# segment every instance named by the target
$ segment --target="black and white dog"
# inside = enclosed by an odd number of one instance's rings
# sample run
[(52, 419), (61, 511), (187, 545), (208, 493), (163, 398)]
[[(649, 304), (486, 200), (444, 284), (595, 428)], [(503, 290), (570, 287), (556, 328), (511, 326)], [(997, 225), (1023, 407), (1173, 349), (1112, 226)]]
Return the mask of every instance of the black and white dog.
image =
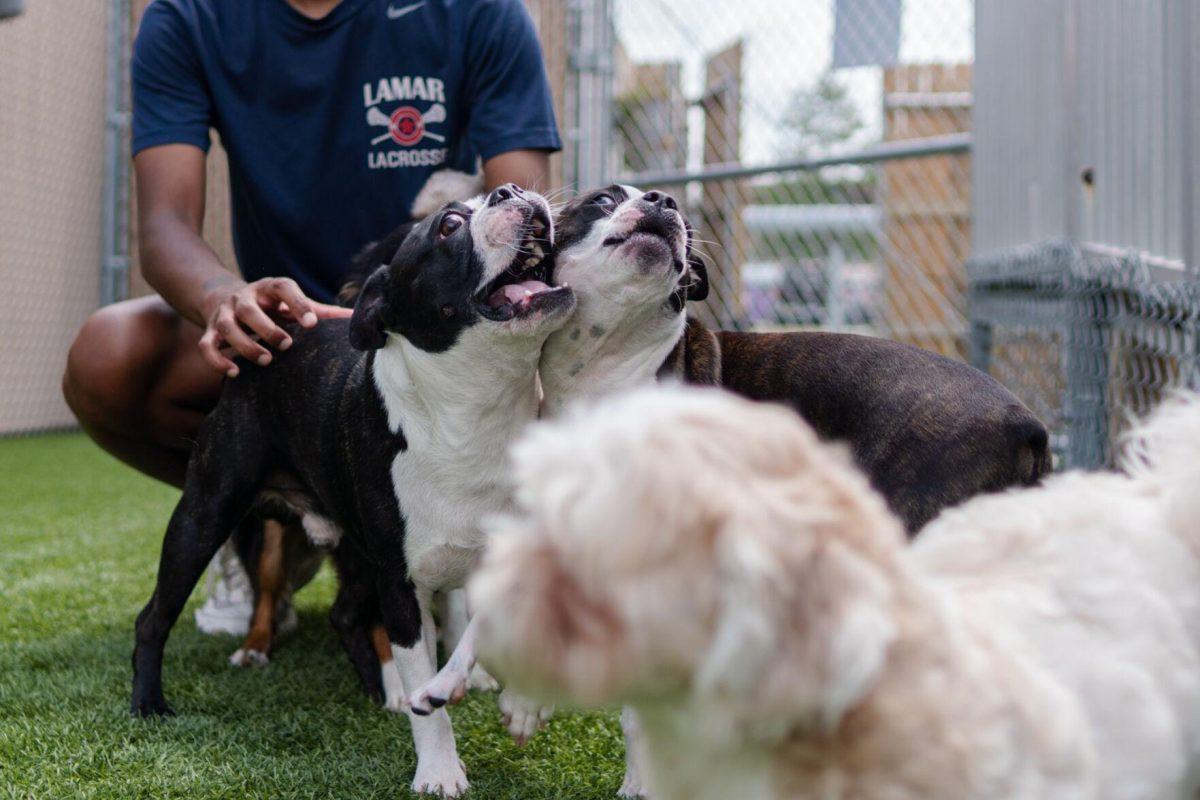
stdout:
[[(168, 634), (208, 561), (258, 497), (267, 477), (281, 470), (298, 478), (308, 499), (306, 511), (332, 523), (342, 532), (339, 546), (356, 572), (342, 586), (359, 594), (338, 599), (358, 612), (341, 614), (340, 632), (360, 672), (378, 676), (379, 664), (369, 640), (370, 626), (382, 621), (405, 689), (413, 691), (436, 673), (431, 594), (461, 586), (483, 549), (480, 518), (507, 507), (506, 452), (509, 443), (538, 413), (536, 371), (544, 339), (570, 316), (575, 302), (570, 288), (547, 286), (541, 257), (553, 236), (548, 204), (542, 196), (508, 185), (469, 203), (452, 203), (411, 228), (388, 265), (374, 272), (364, 285), (349, 323), (326, 322), (310, 332), (295, 332), (295, 344), (265, 370), (243, 363), (242, 377), (227, 384), (218, 405), (202, 426), (188, 469), (184, 492), (167, 528), (155, 592), (137, 620), (131, 711), (142, 716), (171, 713), (162, 693), (162, 654)], [(456, 796), (468, 787), (445, 710), (411, 719), (418, 761), (413, 790)]]

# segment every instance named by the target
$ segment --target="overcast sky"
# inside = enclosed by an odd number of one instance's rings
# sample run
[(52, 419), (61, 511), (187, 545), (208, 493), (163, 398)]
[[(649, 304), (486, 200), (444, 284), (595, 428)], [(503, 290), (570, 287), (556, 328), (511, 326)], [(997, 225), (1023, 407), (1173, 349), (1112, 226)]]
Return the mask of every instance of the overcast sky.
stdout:
[[(686, 93), (694, 100), (702, 89), (704, 57), (743, 37), (746, 41), (744, 75), (743, 155), (747, 161), (759, 163), (775, 158), (780, 143), (776, 135), (780, 115), (794, 88), (811, 85), (830, 66), (834, 25), (834, 0), (615, 0), (617, 34), (632, 59), (639, 62), (680, 61), (684, 64)], [(973, 16), (971, 0), (905, 0), (902, 20), (900, 58), (902, 62), (969, 62), (973, 56)], [(862, 139), (878, 139), (880, 120), (880, 69), (868, 67), (840, 70), (839, 78), (847, 83), (867, 125)]]

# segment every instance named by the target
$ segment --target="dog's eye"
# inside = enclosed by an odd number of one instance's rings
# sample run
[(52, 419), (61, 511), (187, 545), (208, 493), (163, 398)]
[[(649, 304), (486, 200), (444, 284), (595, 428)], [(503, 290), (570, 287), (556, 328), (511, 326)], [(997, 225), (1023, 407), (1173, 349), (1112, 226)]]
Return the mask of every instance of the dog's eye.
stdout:
[(439, 227), (438, 234), (440, 239), (444, 239), (452, 235), (464, 225), (465, 220), (462, 215), (454, 213), (447, 213), (443, 218)]
[(616, 200), (611, 194), (605, 193), (601, 193), (592, 198), (589, 202), (589, 204), (604, 207), (610, 207), (616, 205)]

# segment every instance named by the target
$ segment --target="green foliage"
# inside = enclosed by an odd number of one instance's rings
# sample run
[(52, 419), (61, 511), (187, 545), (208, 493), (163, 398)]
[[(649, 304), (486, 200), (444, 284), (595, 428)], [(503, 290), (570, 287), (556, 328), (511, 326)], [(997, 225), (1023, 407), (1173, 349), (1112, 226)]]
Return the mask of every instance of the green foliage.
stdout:
[[(297, 597), (300, 629), (286, 637), (266, 670), (233, 669), (225, 661), (237, 640), (199, 634), (191, 620), (196, 597), (181, 618), (168, 645), (164, 669), (168, 699), (180, 716), (162, 721), (131, 720), (128, 711), (133, 620), (152, 590), (163, 529), (179, 493), (123, 467), (78, 434), (0, 440), (0, 798), (394, 798), (407, 796), (415, 765), (407, 721), (368, 704), (325, 618), (335, 586), (328, 568)], [(500, 726), (493, 696), (473, 696), (451, 712), (474, 798), (613, 798), (623, 770), (621, 733), (614, 714), (561, 714), (524, 749), (517, 748)]]
[(813, 87), (800, 87), (793, 92), (782, 118), (783, 140), (780, 156), (784, 158), (799, 158), (810, 157), (825, 153), (833, 146), (847, 142), (862, 129), (863, 123), (857, 107), (849, 96), (847, 88), (836, 80), (833, 73), (825, 72)]

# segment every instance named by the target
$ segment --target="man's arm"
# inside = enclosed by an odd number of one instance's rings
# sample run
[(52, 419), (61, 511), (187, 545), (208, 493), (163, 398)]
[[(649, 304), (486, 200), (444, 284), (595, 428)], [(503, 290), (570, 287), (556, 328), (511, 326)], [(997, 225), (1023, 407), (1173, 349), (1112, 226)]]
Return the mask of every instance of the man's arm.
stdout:
[(483, 163), (485, 190), (489, 191), (502, 184), (511, 182), (521, 187), (544, 193), (550, 186), (549, 153), (542, 150), (515, 150), (496, 155)]
[(308, 328), (316, 324), (319, 317), (346, 316), (350, 311), (310, 301), (293, 281), (285, 278), (266, 279), (247, 284), (224, 267), (201, 236), (205, 197), (205, 152), (192, 145), (170, 144), (143, 149), (133, 158), (137, 177), (139, 245), (142, 270), (147, 282), (184, 317), (206, 329), (199, 346), (207, 363), (234, 378), (239, 370), (221, 348), (228, 346), (243, 356), (265, 366), (271, 359), (270, 351), (252, 338), (248, 330), (278, 349), (287, 349), (292, 338), (272, 320), (271, 315), (292, 318)]

